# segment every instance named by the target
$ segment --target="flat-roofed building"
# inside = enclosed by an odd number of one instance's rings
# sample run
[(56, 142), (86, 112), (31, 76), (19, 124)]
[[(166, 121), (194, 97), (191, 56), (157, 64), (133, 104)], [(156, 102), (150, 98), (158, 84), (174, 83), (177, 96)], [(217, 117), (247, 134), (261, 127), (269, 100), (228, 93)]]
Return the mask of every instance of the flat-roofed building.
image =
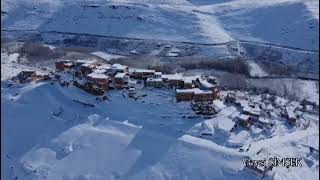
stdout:
[[(136, 79), (145, 80), (150, 77), (154, 77), (156, 72), (154, 71), (156, 70), (142, 69), (135, 69), (130, 72), (130, 77)], [(160, 76), (161, 79), (162, 74), (163, 73), (159, 72), (157, 72), (157, 75)], [(158, 73), (162, 73), (161, 74), (160, 74)]]
[(57, 71), (64, 71), (69, 70), (74, 67), (74, 63), (70, 60), (60, 60), (56, 62), (55, 63), (55, 67)]
[(121, 89), (125, 87), (128, 83), (129, 78), (127, 74), (125, 73), (117, 73), (114, 77), (114, 87), (118, 89)]
[(85, 63), (80, 66), (80, 70), (82, 74), (82, 75), (86, 75), (93, 72), (93, 71), (98, 64), (98, 62), (96, 61), (89, 61)]
[(199, 90), (194, 91), (194, 101), (199, 102), (209, 101), (213, 101), (214, 99), (213, 92), (211, 91), (203, 90), (197, 89)]
[(103, 90), (107, 90), (109, 86), (109, 83), (110, 77), (104, 74), (96, 73), (97, 72), (93, 72), (91, 73), (86, 75), (89, 81), (90, 82), (94, 84), (100, 88), (105, 89)]
[(196, 89), (176, 89), (176, 100), (177, 102), (184, 101), (192, 101), (194, 98), (194, 90)]
[(184, 87), (185, 89), (189, 89), (194, 88), (194, 85), (192, 79), (188, 78), (187, 78), (183, 80), (184, 82)]
[(238, 116), (238, 121), (241, 126), (245, 127), (249, 127), (251, 122), (250, 121), (250, 116), (245, 114), (240, 114), (242, 115)]

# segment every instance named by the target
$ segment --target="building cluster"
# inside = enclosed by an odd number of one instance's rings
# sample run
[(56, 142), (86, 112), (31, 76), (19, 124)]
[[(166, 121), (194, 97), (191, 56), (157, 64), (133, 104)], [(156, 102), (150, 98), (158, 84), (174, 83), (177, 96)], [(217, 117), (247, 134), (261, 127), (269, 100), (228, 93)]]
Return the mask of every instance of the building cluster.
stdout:
[(185, 76), (172, 75), (174, 76), (167, 76), (166, 79), (170, 86), (174, 86), (177, 88), (176, 91), (176, 98), (177, 102), (184, 101), (190, 101), (201, 102), (212, 101), (219, 98), (219, 91), (217, 85), (216, 78), (212, 76), (207, 77), (199, 76), (189, 76), (183, 77)]
[[(97, 61), (81, 60), (72, 61), (70, 60), (60, 60), (55, 63), (56, 72), (54, 74), (54, 78), (59, 80), (61, 85), (67, 86), (71, 83), (75, 86), (95, 95), (101, 96), (107, 91), (111, 89), (128, 89), (129, 97), (134, 97), (135, 91), (132, 79), (138, 80), (143, 83), (144, 87), (160, 88), (165, 87), (175, 88), (175, 96), (177, 102), (184, 101), (192, 101), (191, 105), (193, 110), (198, 114), (209, 115), (213, 115), (220, 111), (223, 104), (231, 104), (237, 107), (241, 112), (237, 119), (236, 123), (246, 128), (250, 128), (250, 126), (254, 125), (268, 128), (274, 125), (270, 120), (271, 114), (278, 114), (288, 121), (288, 123), (294, 125), (300, 117), (302, 112), (315, 113), (319, 113), (319, 104), (305, 100), (301, 102), (290, 101), (280, 97), (268, 94), (250, 95), (246, 92), (238, 91), (227, 91), (219, 92), (217, 85), (217, 79), (213, 76), (202, 76), (198, 75), (192, 76), (184, 76), (181, 74), (163, 74), (154, 70), (146, 69), (135, 69), (119, 64), (102, 63)], [(11, 80), (18, 81), (22, 83), (41, 80), (50, 80), (53, 73), (47, 74), (31, 70), (26, 70), (21, 72)]]
[(195, 102), (211, 101), (218, 98), (218, 90), (216, 84), (216, 78), (212, 76), (207, 77), (195, 76), (183, 76), (180, 74), (163, 74), (154, 70), (146, 69), (135, 69), (119, 64), (115, 64), (101, 63), (97, 61), (78, 60), (74, 61), (68, 60), (63, 60), (56, 62), (57, 79), (59, 79), (62, 74), (58, 72), (67, 72), (73, 76), (74, 85), (96, 95), (101, 95), (106, 91), (110, 89), (115, 89), (130, 88), (129, 82), (130, 78), (143, 81), (145, 87), (161, 88), (162, 87), (172, 87), (176, 88), (176, 100), (178, 101), (197, 101)]
[(106, 63), (101, 63), (97, 61), (79, 60), (74, 61), (68, 60), (60, 60), (62, 61), (57, 61), (55, 65), (56, 69), (56, 78), (60, 79), (63, 74), (63, 72), (67, 72), (72, 75), (73, 79), (73, 84), (78, 87), (83, 89), (95, 95), (101, 95), (109, 89), (121, 89), (126, 87), (128, 83), (128, 77), (129, 79), (128, 70), (128, 66), (124, 66), (119, 64), (113, 64), (113, 65)]
[(254, 95), (249, 95), (245, 92), (233, 91), (229, 91), (224, 97), (224, 102), (227, 104), (232, 104), (239, 108), (241, 113), (237, 118), (239, 125), (248, 128), (252, 125), (256, 125), (260, 127), (269, 127), (273, 125), (270, 121), (271, 114), (274, 113), (285, 119), (290, 125), (295, 125), (298, 119), (303, 111), (317, 113), (319, 106), (314, 103), (305, 100), (300, 103), (296, 101), (290, 101), (284, 98), (273, 95), (268, 94)]
[(265, 95), (249, 95), (245, 92), (233, 91), (232, 92), (228, 92), (224, 98), (224, 102), (227, 104), (231, 104), (235, 105), (239, 110), (240, 108), (240, 114), (237, 118), (237, 120), (238, 124), (246, 128), (248, 128), (252, 125), (256, 125), (260, 127), (269, 127), (273, 125), (271, 121), (270, 120), (270, 113), (274, 111), (274, 107), (272, 102), (269, 97), (270, 96), (266, 97)]
[(25, 83), (33, 81), (50, 80), (51, 78), (51, 74), (46, 73), (38, 71), (32, 70), (24, 70), (20, 72), (19, 71), (18, 75), (17, 75), (10, 80), (14, 82)]

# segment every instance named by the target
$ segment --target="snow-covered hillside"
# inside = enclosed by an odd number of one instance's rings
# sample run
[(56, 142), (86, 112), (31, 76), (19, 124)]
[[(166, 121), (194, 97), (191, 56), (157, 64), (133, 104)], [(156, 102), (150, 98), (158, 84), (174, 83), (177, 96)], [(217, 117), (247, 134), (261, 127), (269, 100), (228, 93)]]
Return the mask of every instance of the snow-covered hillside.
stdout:
[(2, 16), (2, 28), (7, 29), (54, 31), (72, 32), (125, 37), (134, 37), (150, 39), (159, 39), (183, 41), (218, 42), (224, 42), (232, 39), (217, 25), (210, 32), (212, 36), (208, 36), (203, 28), (202, 23), (192, 10), (192, 6), (183, 6), (180, 8), (174, 6), (181, 3), (170, 3), (162, 5), (161, 1), (156, 4), (147, 2), (141, 3), (124, 2), (112, 1), (98, 1), (94, 2), (72, 1), (57, 1), (53, 3), (49, 2), (37, 3), (38, 1), (30, 2), (16, 1), (16, 3), (4, 2), (4, 10), (8, 11), (8, 15)]
[[(58, 179), (77, 180), (82, 179), (113, 180), (118, 179), (127, 180), (171, 180), (184, 179), (188, 180), (201, 179), (205, 180), (218, 179), (261, 179), (244, 169), (242, 160), (249, 156), (257, 159), (274, 156), (283, 157), (303, 157), (303, 168), (293, 167), (288, 169), (280, 167), (275, 168), (275, 179), (281, 180), (288, 179), (300, 179), (304, 177), (318, 177), (318, 159), (309, 154), (308, 146), (317, 148), (320, 142), (316, 139), (319, 135), (317, 127), (318, 119), (311, 116), (304, 115), (305, 119), (309, 121), (309, 127), (305, 130), (290, 127), (281, 121), (277, 120), (275, 133), (273, 137), (265, 139), (263, 134), (252, 131), (249, 140), (244, 139), (245, 146), (249, 145), (247, 152), (242, 152), (237, 148), (226, 146), (221, 141), (226, 137), (218, 133), (217, 127), (212, 127), (215, 134), (211, 139), (199, 138), (198, 134), (202, 131), (189, 131), (203, 128), (203, 122), (208, 125), (217, 120), (224, 122), (228, 120), (230, 113), (234, 115), (233, 111), (238, 111), (233, 107), (221, 106), (222, 110), (217, 117), (209, 120), (203, 121), (201, 117), (194, 116), (188, 103), (175, 103), (172, 91), (164, 90), (143, 90), (148, 93), (143, 99), (137, 101), (125, 97), (125, 93), (110, 90), (107, 94), (110, 101), (97, 101), (94, 96), (74, 87), (65, 88), (56, 83), (43, 82), (19, 86), (15, 85), (9, 87), (2, 81), (1, 92), (1, 116), (2, 140), (1, 161), (2, 165), (1, 174), (1, 179), (8, 179), (15, 178), (27, 180), (43, 179), (54, 180)], [(83, 102), (92, 103), (94, 107), (84, 106), (73, 100), (79, 100)], [(229, 141), (237, 134), (233, 131)]]
[[(1, 0), (1, 41), (1, 179), (30, 180), (242, 180), (257, 180), (262, 178), (247, 170), (243, 162), (246, 158), (258, 160), (276, 156), (280, 158), (301, 158), (302, 167), (273, 167), (263, 179), (287, 180), (314, 179), (319, 178), (319, 118), (317, 110), (319, 103), (319, 82), (313, 79), (319, 79), (319, 0)], [(150, 69), (157, 66), (157, 80), (180, 75), (162, 71), (177, 65), (176, 71), (194, 71), (195, 75), (216, 75), (204, 72), (217, 71), (222, 76), (217, 76), (218, 98), (209, 103), (177, 102), (176, 89), (164, 83), (162, 88), (150, 88), (138, 79), (128, 78), (128, 89), (105, 90), (104, 97), (94, 96), (79, 88), (71, 80), (78, 79), (81, 83), (87, 81), (87, 77), (77, 78), (73, 70), (54, 72), (53, 68), (56, 60), (96, 60), (131, 66), (120, 62), (112, 62), (116, 59), (143, 64)], [(178, 65), (188, 58), (195, 61), (202, 59), (224, 60), (247, 59), (250, 73), (248, 79), (241, 75), (228, 80), (237, 75), (217, 69), (185, 69)], [(22, 70), (51, 71), (49, 80), (39, 80), (33, 75), (29, 83), (16, 82), (13, 78)], [(29, 41), (56, 52), (57, 56), (51, 59), (46, 54), (38, 60), (36, 55), (30, 56), (23, 44)], [(230, 91), (221, 86), (220, 79), (235, 84), (243, 83), (257, 92)], [(244, 111), (250, 109), (249, 114), (258, 115), (259, 119), (245, 119)], [(284, 77), (279, 64), (294, 72)], [(233, 94), (236, 102), (223, 102), (222, 98)], [(201, 115), (202, 107), (212, 108), (212, 114)], [(115, 83), (106, 78), (102, 81), (113, 88)], [(280, 75), (268, 70), (268, 67), (278, 70)], [(202, 87), (204, 80), (194, 81)], [(116, 77), (124, 77), (126, 73), (118, 73)], [(310, 104), (302, 106), (302, 99)], [(263, 89), (265, 94), (255, 94)], [(133, 90), (136, 97), (129, 97)], [(250, 124), (243, 128), (243, 121)], [(292, 101), (279, 96), (296, 99)], [(169, 81), (180, 81), (180, 77)], [(68, 67), (75, 65), (68, 61)], [(299, 80), (289, 76), (299, 76)]]
[(230, 34), (234, 38), (238, 40), (248, 40), (262, 42), (266, 42), (294, 47), (298, 47), (308, 49), (319, 49), (319, 16), (315, 11), (319, 6), (319, 1), (305, 1), (289, 0), (253, 1), (255, 0), (243, 1), (240, 0), (216, 5), (208, 5), (201, 8), (204, 12), (213, 14), (219, 21), (224, 30)]
[(106, 1), (102, 0), (86, 1), (71, 1), (59, 0), (55, 1), (35, 0), (30, 1), (22, 0), (2, 0), (1, 10), (2, 9), (1, 21), (2, 29), (13, 30), (33, 30), (67, 32), (126, 37), (196, 42), (209, 43), (221, 43), (233, 40), (247, 40), (256, 41), (309, 49), (318, 49), (319, 18), (317, 12), (318, 4), (318, 0), (275, 0), (269, 1), (221, 0), (217, 1), (197, 0), (166, 0), (162, 1), (146, 0), (126, 0), (118, 1), (112, 0)]
[[(173, 104), (170, 98), (166, 99), (167, 94), (163, 91), (151, 93), (146, 97), (146, 103), (138, 102), (125, 98), (118, 92), (111, 92), (109, 96), (111, 102), (103, 102), (95, 101), (93, 96), (74, 88), (63, 88), (58, 84), (38, 83), (22, 87), (14, 87), (8, 88), (3, 84), (2, 89), (2, 107), (1, 112), (2, 122), (2, 141), (5, 145), (1, 151), (2, 175), (3, 180), (17, 177), (24, 179), (132, 179), (179, 179), (187, 177), (191, 179), (203, 176), (205, 179), (233, 177), (235, 173), (243, 168), (241, 160), (242, 156), (234, 150), (228, 150), (224, 153), (224, 148), (197, 138), (182, 138), (182, 142), (178, 138), (196, 122), (179, 118), (181, 113), (188, 114), (187, 104)], [(90, 102), (97, 106), (93, 108), (86, 107), (73, 101), (73, 99)], [(254, 179), (253, 175), (249, 174), (243, 177)], [(59, 118), (51, 114), (61, 112)], [(210, 148), (202, 145), (197, 142), (208, 144)], [(225, 155), (230, 158), (224, 159)], [(30, 113), (33, 109), (34, 113)]]

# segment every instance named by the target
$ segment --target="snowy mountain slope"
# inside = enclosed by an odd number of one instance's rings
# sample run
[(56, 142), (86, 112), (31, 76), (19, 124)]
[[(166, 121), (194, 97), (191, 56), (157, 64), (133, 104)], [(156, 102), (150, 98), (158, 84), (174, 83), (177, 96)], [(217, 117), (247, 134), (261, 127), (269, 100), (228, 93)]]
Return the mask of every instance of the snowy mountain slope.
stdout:
[(308, 1), (306, 2), (305, 3), (305, 4), (310, 12), (311, 12), (314, 17), (315, 18), (319, 20), (319, 1)]
[(204, 12), (202, 13), (210, 13), (218, 19), (224, 30), (230, 34), (230, 36), (237, 40), (248, 40), (262, 42), (267, 42), (275, 44), (284, 45), (309, 49), (319, 49), (319, 18), (312, 12), (318, 7), (314, 1), (266, 1), (232, 1), (232, 2), (220, 4), (216, 6), (206, 6), (201, 8)]
[(229, 2), (234, 0), (187, 0), (188, 2), (196, 6), (202, 6), (216, 4), (224, 3)]
[(135, 37), (149, 39), (157, 39), (196, 42), (209, 43), (219, 43), (234, 40), (250, 40), (277, 44), (308, 49), (318, 49), (319, 44), (318, 40), (319, 26), (317, 10), (318, 10), (318, 1), (314, 0), (303, 1), (301, 0), (288, 0), (256, 1), (240, 0), (230, 1), (182, 0), (177, 1), (169, 0), (160, 1), (148, 0), (142, 0), (104, 1), (100, 0), (90, 1), (69, 1), (61, 0), (52, 2), (50, 1), (35, 1), (17, 0), (13, 2), (8, 0), (2, 0), (2, 7), (3, 13), (1, 17), (1, 21), (2, 29), (34, 30), (68, 32), (127, 37)]
[(243, 42), (241, 45), (245, 49), (247, 54), (253, 59), (258, 62), (260, 61), (273, 62), (279, 63), (282, 65), (286, 65), (297, 68), (296, 72), (302, 74), (304, 73), (306, 77), (310, 77), (317, 78), (319, 73), (319, 52), (311, 52), (291, 49), (279, 47), (273, 47), (266, 45)]
[[(223, 42), (231, 39), (228, 35), (221, 31), (217, 24), (214, 28), (218, 30), (214, 37), (207, 35), (201, 28), (198, 18), (191, 10), (192, 6), (171, 6), (177, 4), (175, 3), (168, 5), (155, 5), (144, 3), (134, 3), (109, 2), (99, 1), (97, 7), (87, 7), (88, 3), (63, 1), (59, 3), (49, 4), (51, 3), (40, 4), (18, 1), (14, 4), (4, 2), (5, 6), (4, 10), (8, 11), (8, 15), (2, 16), (2, 26), (5, 29), (23, 29), (28, 30), (33, 29), (45, 31), (58, 31), (84, 33), (125, 37), (134, 37), (150, 39), (159, 39), (183, 41), (193, 41), (212, 42), (211, 38), (218, 42)], [(48, 5), (50, 8), (48, 11)]]

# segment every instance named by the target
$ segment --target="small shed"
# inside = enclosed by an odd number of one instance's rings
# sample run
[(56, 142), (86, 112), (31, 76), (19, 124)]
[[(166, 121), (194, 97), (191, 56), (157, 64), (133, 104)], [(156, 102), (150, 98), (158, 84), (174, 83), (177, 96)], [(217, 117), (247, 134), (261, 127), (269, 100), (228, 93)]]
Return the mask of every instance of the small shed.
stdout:
[(319, 104), (318, 104), (315, 102), (309, 100), (305, 100), (305, 99), (301, 102), (301, 106), (302, 105), (304, 110), (309, 111), (319, 111)]
[(290, 124), (295, 124), (296, 122), (296, 116), (293, 109), (289, 107), (286, 107), (285, 110), (285, 114), (287, 119)]
[(250, 127), (250, 116), (245, 114), (240, 114), (242, 115), (238, 116), (238, 121), (241, 126), (246, 127)]

